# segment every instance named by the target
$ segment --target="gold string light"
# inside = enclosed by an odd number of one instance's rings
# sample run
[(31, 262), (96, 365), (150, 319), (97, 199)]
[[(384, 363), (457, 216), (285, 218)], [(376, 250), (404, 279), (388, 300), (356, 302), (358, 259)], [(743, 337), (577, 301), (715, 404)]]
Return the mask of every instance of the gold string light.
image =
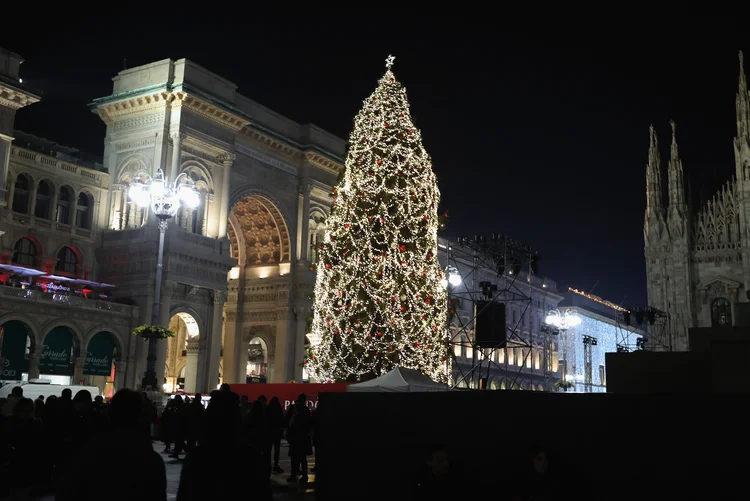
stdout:
[(405, 90), (396, 80), (391, 68), (394, 58), (389, 56), (385, 72), (373, 94), (367, 98), (355, 119), (343, 177), (331, 194), (333, 203), (323, 243), (319, 247), (314, 314), (310, 332), (320, 341), (308, 351), (304, 363), (315, 379), (325, 382), (377, 377), (398, 366), (419, 370), (436, 381), (448, 382), (447, 295), (441, 284), (444, 273), (438, 261), (437, 243), (439, 191), (429, 156), (423, 146), (420, 132), (413, 123)]

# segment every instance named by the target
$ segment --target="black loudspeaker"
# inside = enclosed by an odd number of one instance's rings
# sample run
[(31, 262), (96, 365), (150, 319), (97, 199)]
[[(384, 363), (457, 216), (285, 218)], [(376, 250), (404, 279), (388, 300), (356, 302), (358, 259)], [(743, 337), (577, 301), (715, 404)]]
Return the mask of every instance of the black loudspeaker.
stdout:
[(493, 348), (506, 342), (506, 314), (505, 303), (501, 303), (493, 301), (476, 301), (476, 313), (475, 326), (476, 346), (480, 348)]

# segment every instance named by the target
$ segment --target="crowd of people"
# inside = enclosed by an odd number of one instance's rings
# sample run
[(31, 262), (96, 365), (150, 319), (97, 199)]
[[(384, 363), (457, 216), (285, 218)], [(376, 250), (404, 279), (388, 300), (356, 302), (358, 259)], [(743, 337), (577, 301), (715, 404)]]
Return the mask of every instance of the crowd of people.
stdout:
[(34, 401), (23, 397), (23, 386), (15, 387), (6, 402), (0, 402), (0, 477), (8, 479), (0, 483), (0, 498), (30, 499), (32, 495), (54, 492), (57, 500), (165, 500), (167, 485), (165, 463), (153, 446), (152, 429), (157, 428), (166, 453), (177, 459), (184, 459), (177, 496), (178, 501), (235, 496), (239, 490), (252, 493), (254, 499), (271, 499), (271, 473), (284, 473), (279, 464), (281, 442), (285, 428), (292, 468), (288, 481), (308, 483), (307, 457), (312, 453), (313, 417), (303, 393), (285, 415), (277, 397), (267, 402), (264, 396), (253, 402), (240, 397), (226, 384), (221, 389), (212, 392), (208, 406), (204, 409), (200, 395), (187, 404), (180, 396), (170, 400), (159, 420), (156, 407), (145, 394), (126, 389), (118, 391), (108, 403), (82, 389), (74, 397), (68, 388), (60, 397), (39, 398)]

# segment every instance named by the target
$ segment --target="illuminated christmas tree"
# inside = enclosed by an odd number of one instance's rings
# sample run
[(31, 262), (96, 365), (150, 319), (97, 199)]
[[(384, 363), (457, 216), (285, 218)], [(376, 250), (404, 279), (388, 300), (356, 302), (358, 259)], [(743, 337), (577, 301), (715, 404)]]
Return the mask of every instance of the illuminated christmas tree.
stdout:
[(343, 176), (331, 195), (334, 199), (324, 241), (320, 246), (311, 337), (316, 341), (303, 363), (318, 381), (364, 380), (381, 375), (398, 366), (417, 369), (437, 381), (448, 382), (447, 298), (441, 280), (445, 277), (437, 258), (438, 204), (440, 196), (430, 158), (422, 144), (420, 132), (413, 123), (405, 90), (396, 80), (391, 70), (394, 58), (388, 56), (385, 74), (356, 117)]

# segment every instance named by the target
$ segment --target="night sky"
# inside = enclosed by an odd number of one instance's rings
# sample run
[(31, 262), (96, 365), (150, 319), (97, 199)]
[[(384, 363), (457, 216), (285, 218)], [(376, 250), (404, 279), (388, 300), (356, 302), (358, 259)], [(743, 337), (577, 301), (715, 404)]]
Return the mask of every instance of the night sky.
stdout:
[[(737, 50), (750, 48), (750, 32), (733, 19), (704, 17), (644, 23), (642, 19), (617, 19), (621, 26), (597, 23), (547, 22), (508, 16), (481, 23), (479, 13), (464, 20), (452, 15), (441, 19), (393, 12), (386, 18), (368, 18), (356, 11), (263, 11), (256, 9), (216, 19), (164, 6), (151, 12), (159, 24), (128, 24), (134, 11), (98, 17), (55, 18), (54, 24), (22, 23), (0, 34), (0, 45), (26, 58), (21, 74), (25, 84), (44, 90), (44, 101), (19, 112), (15, 128), (101, 155), (105, 126), (85, 105), (95, 98), (111, 94), (111, 80), (123, 67), (124, 58), (130, 68), (162, 59), (186, 57), (237, 84), (240, 93), (300, 123), (311, 122), (346, 139), (360, 105), (375, 87), (389, 52), (396, 56), (394, 72), (407, 89), (414, 116), (439, 178), (443, 207), (453, 215), (445, 236), (504, 233), (531, 244), (542, 256), (540, 273), (570, 286), (589, 291), (625, 306), (640, 306), (646, 302), (642, 231), (649, 123), (654, 123), (660, 136), (665, 169), (669, 147), (669, 119), (675, 119), (684, 168), (690, 180), (694, 205), (707, 198), (734, 173), (732, 141), (735, 131), (734, 103), (738, 73)], [(226, 23), (234, 17), (245, 22)]]

